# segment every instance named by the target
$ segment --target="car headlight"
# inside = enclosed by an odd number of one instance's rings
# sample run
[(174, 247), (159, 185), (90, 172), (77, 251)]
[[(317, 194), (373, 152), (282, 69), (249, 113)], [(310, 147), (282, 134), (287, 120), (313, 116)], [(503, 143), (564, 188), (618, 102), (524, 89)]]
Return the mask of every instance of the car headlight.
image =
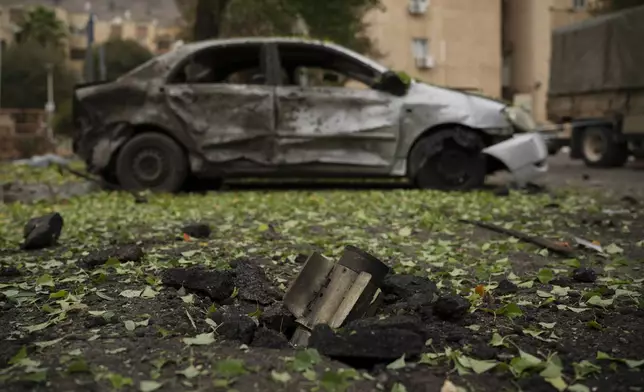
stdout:
[(522, 108), (518, 107), (507, 107), (504, 111), (507, 117), (510, 122), (514, 126), (519, 130), (525, 132), (531, 132), (536, 130), (537, 125), (534, 119), (530, 113)]

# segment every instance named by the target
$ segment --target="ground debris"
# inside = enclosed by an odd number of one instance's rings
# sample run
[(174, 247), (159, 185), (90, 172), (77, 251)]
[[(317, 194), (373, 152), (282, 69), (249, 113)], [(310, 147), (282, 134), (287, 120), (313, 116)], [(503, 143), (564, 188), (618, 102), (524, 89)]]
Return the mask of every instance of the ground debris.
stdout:
[(465, 316), (470, 307), (470, 304), (468, 300), (458, 295), (453, 295), (449, 296), (441, 296), (436, 302), (433, 307), (433, 314), (444, 320), (458, 320)]
[(270, 283), (264, 271), (257, 263), (252, 260), (246, 259), (232, 261), (230, 264), (234, 269), (234, 286), (239, 289), (238, 298), (241, 300), (257, 303), (261, 305), (269, 305), (281, 299), (282, 295)]
[(388, 328), (379, 328), (377, 324), (379, 319), (363, 319), (359, 326), (345, 328), (335, 332), (327, 324), (320, 324), (315, 327), (309, 340), (309, 347), (315, 348), (322, 354), (358, 368), (369, 368), (379, 363), (389, 363), (405, 354), (407, 358), (419, 355), (423, 350), (425, 341), (424, 337), (416, 331), (416, 327), (410, 329), (407, 325), (396, 327), (395, 323)]
[(518, 286), (512, 282), (507, 279), (502, 279), (499, 283), (498, 287), (494, 290), (495, 294), (502, 295), (515, 294), (518, 290)]
[(267, 328), (261, 327), (256, 330), (251, 345), (253, 347), (259, 347), (273, 349), (282, 349), (289, 348), (290, 344), (285, 336), (273, 330)]
[(144, 255), (143, 249), (137, 245), (132, 244), (130, 245), (118, 246), (92, 252), (83, 258), (80, 263), (84, 268), (91, 269), (95, 268), (104, 264), (111, 258), (115, 259), (123, 263), (132, 261), (133, 262), (140, 262)]
[(227, 340), (236, 340), (241, 342), (244, 344), (250, 344), (257, 328), (257, 325), (253, 319), (246, 315), (232, 311), (219, 311), (211, 315), (212, 320), (216, 322), (218, 325), (216, 332), (218, 336)]
[(461, 222), (471, 224), (483, 228), (499, 233), (511, 236), (523, 241), (545, 248), (553, 252), (569, 257), (575, 256), (574, 250), (566, 246), (560, 245), (544, 238), (531, 236), (527, 234), (514, 230), (504, 228), (500, 226), (485, 222), (461, 219), (458, 220)]
[(162, 275), (162, 281), (164, 285), (179, 288), (183, 287), (187, 290), (206, 295), (216, 302), (220, 302), (231, 297), (235, 288), (234, 275), (233, 271), (223, 271), (207, 269), (201, 266), (186, 268), (171, 268), (164, 271)]
[(25, 250), (33, 250), (46, 248), (56, 245), (62, 231), (64, 223), (62, 216), (59, 213), (55, 212), (46, 215), (30, 219), (24, 227), (24, 242), (21, 247)]
[(578, 282), (587, 283), (593, 283), (597, 280), (597, 276), (596, 272), (592, 269), (588, 268), (578, 268), (573, 271), (573, 279)]
[(282, 303), (277, 303), (265, 309), (259, 319), (260, 325), (262, 325), (269, 329), (282, 333), (290, 337), (294, 332), (297, 326), (295, 317), (292, 314)]
[(431, 301), (438, 290), (436, 284), (427, 278), (413, 275), (403, 274), (390, 274), (383, 281), (381, 289), (384, 294), (396, 296), (399, 299), (408, 300), (419, 294), (429, 296)]
[(182, 233), (186, 234), (191, 237), (202, 239), (206, 239), (210, 237), (211, 233), (211, 229), (209, 225), (202, 223), (195, 223), (193, 224), (187, 225), (182, 228)]

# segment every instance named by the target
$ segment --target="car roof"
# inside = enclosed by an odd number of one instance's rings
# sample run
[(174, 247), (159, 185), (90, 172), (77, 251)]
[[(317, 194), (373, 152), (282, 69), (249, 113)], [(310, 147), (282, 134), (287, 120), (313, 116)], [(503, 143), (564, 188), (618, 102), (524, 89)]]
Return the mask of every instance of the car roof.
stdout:
[(321, 47), (326, 47), (342, 53), (357, 60), (361, 61), (380, 72), (385, 72), (387, 68), (375, 61), (363, 55), (342, 46), (326, 41), (297, 37), (242, 37), (238, 38), (213, 39), (184, 44), (176, 50), (185, 54), (194, 52), (211, 47), (222, 46), (246, 44), (287, 43), (298, 44)]

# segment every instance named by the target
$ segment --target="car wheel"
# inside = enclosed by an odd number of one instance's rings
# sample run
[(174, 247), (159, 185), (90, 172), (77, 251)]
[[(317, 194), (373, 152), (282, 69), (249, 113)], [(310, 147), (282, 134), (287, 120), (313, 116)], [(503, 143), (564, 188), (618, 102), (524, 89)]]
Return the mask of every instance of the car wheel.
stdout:
[(135, 136), (123, 146), (117, 158), (116, 167), (116, 177), (123, 188), (130, 190), (141, 190), (146, 189), (158, 192), (176, 192), (181, 189), (188, 175), (188, 163), (186, 154), (180, 146), (170, 137), (157, 133), (146, 133)]
[(581, 146), (582, 154), (585, 164), (590, 167), (600, 167), (605, 168), (622, 166), (628, 161), (628, 146), (624, 143), (615, 143), (612, 139), (612, 130), (608, 128), (586, 128), (581, 135)]
[(418, 187), (424, 189), (455, 190), (467, 190), (479, 187), (483, 185), (487, 171), (485, 156), (481, 152), (485, 146), (481, 137), (472, 131), (464, 129), (448, 129), (436, 132), (418, 141), (410, 153), (410, 180)]

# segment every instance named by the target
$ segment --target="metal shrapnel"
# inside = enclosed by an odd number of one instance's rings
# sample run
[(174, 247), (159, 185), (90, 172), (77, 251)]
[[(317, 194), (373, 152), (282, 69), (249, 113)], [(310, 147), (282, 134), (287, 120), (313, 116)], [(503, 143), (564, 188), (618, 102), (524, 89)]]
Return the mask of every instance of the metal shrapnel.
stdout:
[(389, 267), (375, 257), (353, 246), (347, 246), (337, 264), (318, 253), (313, 253), (308, 259), (303, 269), (289, 288), (284, 298), (284, 303), (297, 319), (298, 327), (291, 341), (294, 346), (306, 346), (313, 327), (318, 324), (327, 324), (333, 328), (339, 328), (344, 322), (374, 315), (380, 303), (381, 298), (380, 285), (384, 278), (389, 273)]

